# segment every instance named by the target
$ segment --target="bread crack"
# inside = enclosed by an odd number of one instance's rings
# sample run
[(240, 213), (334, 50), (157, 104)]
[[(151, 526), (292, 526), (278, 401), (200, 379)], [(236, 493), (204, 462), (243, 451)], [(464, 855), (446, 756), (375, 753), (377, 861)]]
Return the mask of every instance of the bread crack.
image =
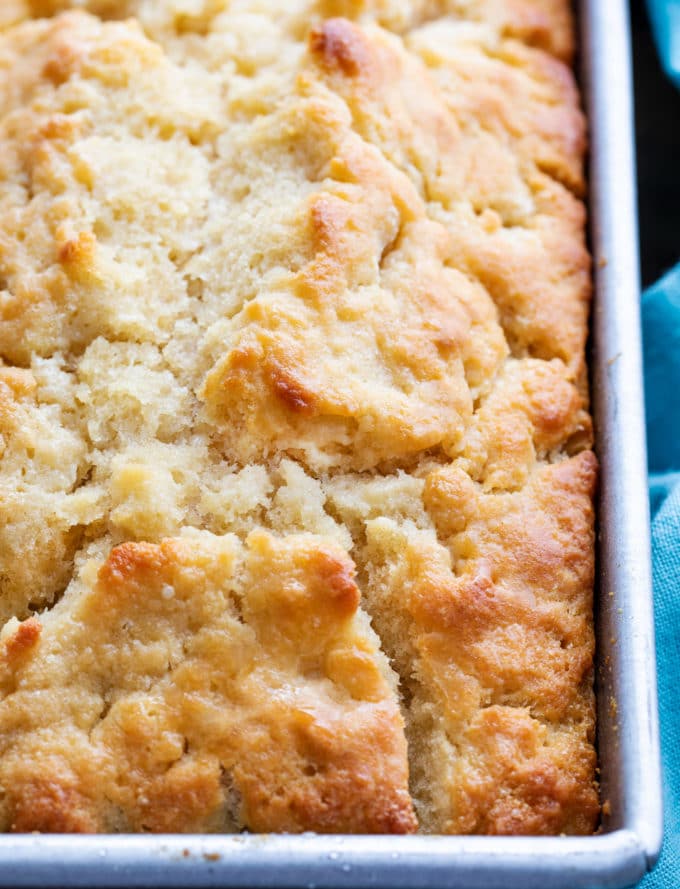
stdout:
[(1, 268), (0, 351), (15, 367), (0, 367), (0, 520), (0, 573), (7, 618), (43, 608), (38, 618), (7, 622), (0, 638), (0, 784), (12, 789), (0, 804), (0, 825), (15, 830), (411, 832), (423, 832), (588, 833), (597, 817), (592, 740), (592, 498), (596, 470), (581, 385), (589, 284), (582, 203), (583, 123), (570, 73), (546, 51), (568, 56), (565, 4), (423, 2), (296, 0), (272, 12), (266, 4), (130, 0), (123, 6), (139, 23), (103, 21), (124, 8), (108, 0), (81, 2), (93, 15), (66, 10), (70, 0), (11, 0), (18, 20), (49, 14), (0, 33)]

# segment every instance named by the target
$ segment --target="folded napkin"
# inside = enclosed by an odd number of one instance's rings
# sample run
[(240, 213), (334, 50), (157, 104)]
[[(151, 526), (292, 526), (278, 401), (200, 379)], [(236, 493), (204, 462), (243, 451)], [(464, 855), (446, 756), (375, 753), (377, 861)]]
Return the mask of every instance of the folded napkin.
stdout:
[[(640, 885), (640, 889), (676, 889), (680, 884), (680, 264), (644, 293), (642, 303), (645, 373), (645, 386), (652, 523), (653, 572), (664, 788), (665, 828), (664, 846), (658, 866)], [(676, 32), (680, 38), (680, 21)]]
[(647, 0), (647, 4), (657, 47), (665, 70), (669, 77), (680, 87), (680, 0)]

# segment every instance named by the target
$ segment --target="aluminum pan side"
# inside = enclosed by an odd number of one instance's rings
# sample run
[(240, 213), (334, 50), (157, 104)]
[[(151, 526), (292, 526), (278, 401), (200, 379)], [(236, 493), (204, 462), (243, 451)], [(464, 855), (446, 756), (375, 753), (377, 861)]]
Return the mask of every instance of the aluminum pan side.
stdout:
[(598, 451), (602, 466), (599, 545), (598, 678), (599, 746), (603, 797), (612, 808), (599, 836), (577, 838), (274, 836), (68, 836), (8, 835), (0, 837), (0, 886), (138, 887), (142, 886), (305, 887), (312, 889), (464, 889), (617, 889), (635, 883), (655, 861), (661, 844), (662, 816), (651, 587), (639, 313), (639, 295), (629, 34), (626, 0), (582, 0), (580, 11), (584, 93), (591, 125), (591, 239), (595, 257), (596, 297), (593, 321), (593, 385)]
[(582, 838), (397, 837), (287, 836), (154, 837), (135, 835), (110, 837), (9, 836), (0, 846), (0, 879), (3, 885), (23, 886), (116, 887), (216, 887), (308, 889), (355, 889), (359, 887), (386, 889), (558, 889), (585, 889), (630, 886), (646, 871), (645, 855), (637, 837), (629, 831), (622, 830), (602, 836)]
[(611, 814), (605, 821), (605, 829), (624, 827), (638, 835), (650, 866), (657, 860), (662, 840), (662, 805), (653, 620), (644, 404), (643, 400), (633, 121), (633, 92), (627, 12), (623, 0), (583, 0), (581, 13), (584, 92), (591, 129), (590, 192), (591, 239), (595, 260), (596, 297), (593, 314), (593, 404), (601, 472), (599, 513), (598, 680), (598, 732), (603, 800), (610, 802)]

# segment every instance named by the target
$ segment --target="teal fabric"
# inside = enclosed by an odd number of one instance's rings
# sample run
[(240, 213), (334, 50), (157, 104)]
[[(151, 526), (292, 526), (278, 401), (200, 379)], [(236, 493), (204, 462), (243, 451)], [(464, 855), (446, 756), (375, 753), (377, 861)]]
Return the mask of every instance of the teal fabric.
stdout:
[[(640, 889), (674, 889), (680, 885), (680, 264), (644, 293), (642, 300), (650, 487), (655, 608), (664, 790), (665, 837), (663, 850), (657, 869), (640, 883)], [(680, 0), (646, 0), (663, 69), (676, 85), (680, 88)]]
[[(645, 292), (642, 301), (648, 448), (650, 476), (653, 489), (660, 488), (669, 491), (677, 479), (676, 473), (680, 470), (680, 263)], [(655, 506), (661, 502), (657, 499)]]
[(645, 385), (652, 521), (653, 569), (664, 790), (665, 828), (664, 846), (658, 866), (640, 885), (640, 889), (675, 889), (680, 886), (680, 264), (644, 293), (642, 303), (645, 370)]
[(680, 87), (680, 0), (646, 0), (657, 46), (662, 63), (668, 76)]

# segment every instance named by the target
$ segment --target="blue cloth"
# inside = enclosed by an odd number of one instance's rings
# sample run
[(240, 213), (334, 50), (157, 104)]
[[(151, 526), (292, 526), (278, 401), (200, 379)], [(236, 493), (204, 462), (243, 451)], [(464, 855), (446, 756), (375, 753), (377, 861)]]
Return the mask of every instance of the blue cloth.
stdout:
[(645, 385), (652, 521), (653, 569), (663, 772), (664, 776), (665, 837), (661, 858), (655, 871), (641, 882), (640, 889), (675, 889), (680, 886), (680, 505), (680, 264), (644, 293), (642, 302), (645, 372)]
[(664, 68), (669, 77), (680, 87), (680, 0), (647, 0), (647, 4), (657, 47)]
[[(641, 883), (641, 889), (669, 889), (680, 885), (680, 688), (677, 678), (680, 674), (680, 264), (644, 294), (642, 303), (645, 365), (645, 384), (652, 521), (652, 538), (662, 752), (665, 794), (665, 834), (663, 851), (657, 869)], [(680, 0), (646, 0), (661, 61), (668, 76), (680, 87)]]

